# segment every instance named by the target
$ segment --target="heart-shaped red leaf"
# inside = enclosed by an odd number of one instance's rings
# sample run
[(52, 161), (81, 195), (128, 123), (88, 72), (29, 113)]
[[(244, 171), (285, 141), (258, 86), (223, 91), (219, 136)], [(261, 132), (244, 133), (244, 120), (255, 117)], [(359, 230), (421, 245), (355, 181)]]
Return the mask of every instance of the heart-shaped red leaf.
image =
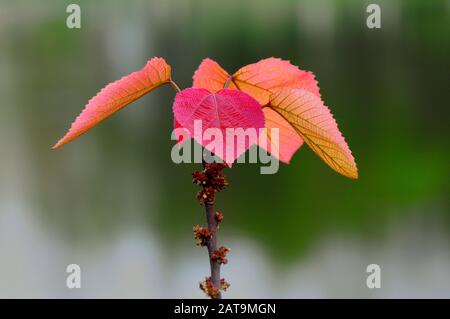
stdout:
[(215, 93), (202, 89), (188, 88), (177, 94), (174, 102), (173, 109), (176, 123), (188, 130), (190, 135), (199, 143), (227, 163), (230, 164), (251, 146), (256, 143), (258, 138), (260, 129), (264, 128), (264, 115), (258, 102), (246, 93), (237, 90), (223, 89)]

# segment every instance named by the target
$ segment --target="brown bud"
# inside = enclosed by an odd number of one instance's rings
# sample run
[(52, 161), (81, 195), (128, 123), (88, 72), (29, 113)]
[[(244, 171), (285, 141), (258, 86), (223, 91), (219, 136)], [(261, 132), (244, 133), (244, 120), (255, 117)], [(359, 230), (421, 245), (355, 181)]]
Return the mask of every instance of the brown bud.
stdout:
[(219, 296), (219, 289), (214, 286), (212, 282), (210, 277), (206, 277), (204, 281), (202, 282), (200, 282), (199, 286), (202, 291), (211, 298), (213, 299), (217, 299)]
[(206, 185), (207, 181), (207, 176), (202, 172), (197, 171), (193, 173), (192, 172), (193, 179), (193, 183), (200, 186)]
[(195, 238), (197, 241), (197, 245), (202, 246), (206, 246), (208, 241), (212, 236), (212, 234), (210, 230), (206, 227), (202, 227), (198, 225), (193, 228), (193, 230)]
[(222, 246), (212, 253), (211, 258), (214, 261), (220, 264), (227, 264), (228, 262), (227, 258), (226, 257), (227, 253), (231, 250), (230, 249), (223, 246)]
[(220, 281), (220, 289), (224, 291), (226, 291), (230, 286), (230, 285), (223, 277)]
[(215, 220), (218, 222), (216, 223), (221, 223), (224, 217), (222, 213), (218, 211), (215, 214)]
[(215, 192), (215, 190), (211, 187), (204, 187), (202, 190), (197, 193), (197, 199), (200, 203), (201, 204), (214, 202)]

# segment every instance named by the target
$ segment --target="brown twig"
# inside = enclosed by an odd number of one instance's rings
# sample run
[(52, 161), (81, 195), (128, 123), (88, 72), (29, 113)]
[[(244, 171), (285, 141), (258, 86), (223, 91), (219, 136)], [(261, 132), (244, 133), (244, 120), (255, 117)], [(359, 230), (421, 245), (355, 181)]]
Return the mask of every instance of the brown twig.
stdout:
[[(220, 270), (221, 265), (215, 260), (212, 257), (214, 253), (217, 249), (217, 238), (216, 234), (217, 226), (217, 222), (215, 218), (214, 203), (204, 203), (205, 207), (207, 223), (212, 235), (210, 239), (208, 240), (207, 245), (208, 252), (210, 261), (211, 277), (210, 276), (213, 286), (220, 290)], [(221, 294), (219, 290), (217, 299), (221, 299)]]
[(207, 246), (210, 264), (211, 276), (206, 278), (203, 282), (200, 283), (200, 287), (211, 299), (221, 299), (221, 290), (225, 291), (230, 286), (224, 279), (220, 277), (221, 264), (226, 264), (228, 261), (226, 256), (230, 249), (223, 247), (217, 248), (217, 230), (223, 218), (223, 214), (215, 211), (214, 206), (215, 194), (225, 188), (228, 184), (225, 177), (221, 171), (225, 168), (225, 164), (215, 163), (210, 164), (204, 162), (202, 171), (193, 172), (193, 182), (203, 188), (197, 193), (197, 198), (205, 207), (206, 217), (208, 228), (198, 226), (194, 227), (195, 238), (197, 239), (199, 246)]

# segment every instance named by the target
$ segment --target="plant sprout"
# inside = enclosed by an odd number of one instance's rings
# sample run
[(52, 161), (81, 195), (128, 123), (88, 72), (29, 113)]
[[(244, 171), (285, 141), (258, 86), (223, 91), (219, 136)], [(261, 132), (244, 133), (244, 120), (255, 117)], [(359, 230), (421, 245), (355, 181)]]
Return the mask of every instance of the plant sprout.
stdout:
[[(226, 264), (229, 248), (224, 246), (218, 247), (216, 234), (224, 215), (214, 209), (215, 194), (227, 187), (228, 183), (222, 171), (227, 166), (231, 166), (236, 159), (253, 145), (257, 145), (282, 162), (289, 163), (294, 154), (304, 142), (329, 166), (337, 172), (351, 179), (358, 179), (357, 169), (353, 156), (330, 111), (321, 99), (318, 84), (312, 72), (304, 71), (284, 60), (276, 58), (268, 58), (246, 66), (231, 75), (216, 62), (210, 59), (203, 60), (193, 77), (193, 87), (181, 90), (173, 80), (171, 74), (171, 68), (163, 58), (151, 58), (143, 68), (109, 84), (93, 97), (73, 123), (65, 136), (54, 145), (53, 149), (59, 148), (80, 136), (119, 110), (153, 90), (165, 84), (171, 85), (177, 92), (173, 105), (174, 127), (178, 132), (178, 142), (182, 148), (182, 142), (192, 138), (215, 156), (216, 162), (202, 161), (202, 170), (193, 173), (193, 182), (202, 188), (196, 197), (205, 208), (208, 227), (194, 226), (194, 234), (198, 245), (207, 247), (212, 274), (200, 283), (200, 287), (210, 298), (217, 299), (221, 298), (221, 291), (225, 291), (229, 286), (225, 279), (220, 277), (221, 265)], [(201, 135), (194, 134), (195, 126), (199, 120), (202, 124), (201, 132), (214, 128), (226, 137), (229, 129), (254, 129), (259, 132), (257, 136), (249, 137), (243, 143), (230, 147), (226, 142), (219, 147)], [(272, 129), (277, 129), (279, 136), (275, 140)]]

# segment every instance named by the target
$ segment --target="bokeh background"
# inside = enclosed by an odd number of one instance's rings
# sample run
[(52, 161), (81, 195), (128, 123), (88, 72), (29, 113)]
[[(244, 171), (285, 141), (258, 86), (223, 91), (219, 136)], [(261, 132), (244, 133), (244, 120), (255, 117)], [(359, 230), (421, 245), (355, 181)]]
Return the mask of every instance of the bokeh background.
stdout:
[[(14, 1), (0, 0), (0, 297), (136, 297), (141, 298), (204, 297), (196, 284), (210, 272), (206, 252), (194, 245), (192, 226), (204, 223), (204, 211), (195, 199), (197, 188), (191, 182), (191, 172), (200, 166), (194, 164), (176, 165), (170, 160), (173, 90), (166, 86), (140, 99), (73, 143), (56, 152), (49, 150), (90, 98), (106, 84), (142, 67), (152, 56), (163, 56), (173, 66), (173, 77), (181, 87), (190, 87), (194, 70), (205, 56), (215, 59), (230, 72), (268, 56), (282, 57), (317, 75), (324, 100), (329, 105), (356, 158), (361, 178), (354, 182), (331, 171), (306, 145), (300, 149), (289, 166), (282, 165), (276, 175), (260, 175), (257, 164), (239, 164), (226, 172), (231, 186), (218, 196), (217, 207), (226, 215), (218, 241), (232, 249), (223, 273), (232, 286), (226, 297), (258, 298), (337, 297), (450, 297), (449, 121), (450, 21), (450, 1), (388, 0), (228, 1), (75, 1), (81, 6), (82, 26), (80, 30), (66, 28), (66, 8), (70, 1)], [(382, 29), (366, 28), (366, 8), (370, 1), (382, 5)], [(82, 266), (82, 288), (70, 290), (66, 287), (66, 265), (74, 263)], [(382, 274), (381, 289), (366, 288), (366, 266), (372, 263), (380, 264)]]

